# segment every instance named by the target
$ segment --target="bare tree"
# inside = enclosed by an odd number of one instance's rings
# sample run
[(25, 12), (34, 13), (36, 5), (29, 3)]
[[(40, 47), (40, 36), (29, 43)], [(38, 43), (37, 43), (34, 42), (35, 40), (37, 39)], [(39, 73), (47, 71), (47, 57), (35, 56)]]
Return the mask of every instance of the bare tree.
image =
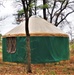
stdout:
[[(34, 4), (31, 8), (32, 9), (28, 11), (30, 11), (30, 15), (36, 14), (34, 15), (38, 14), (36, 15), (42, 15), (37, 13), (38, 10), (40, 10), (38, 9), (43, 10), (43, 17), (44, 19), (48, 19), (50, 22), (51, 23), (52, 23), (56, 26), (60, 25), (61, 23), (61, 25), (65, 23), (67, 23), (68, 25), (67, 17), (74, 12), (74, 7), (73, 9), (74, 5), (74, 1), (72, 0), (41, 0), (43, 3), (43, 5), (39, 5), (38, 7), (37, 2), (40, 0), (30, 0), (32, 1), (31, 4), (31, 5)], [(40, 7), (41, 6), (43, 7)], [(32, 10), (32, 11), (31, 12), (31, 10)]]
[(66, 19), (68, 15), (72, 14), (74, 11), (73, 7), (74, 5), (74, 1), (66, 0), (50, 0), (52, 1), (48, 0), (49, 4), (48, 2), (48, 7), (50, 7), (46, 10), (48, 10), (48, 15), (50, 18), (50, 23), (54, 23), (55, 26), (57, 26), (61, 23), (65, 21), (66, 23), (67, 21), (67, 19)]

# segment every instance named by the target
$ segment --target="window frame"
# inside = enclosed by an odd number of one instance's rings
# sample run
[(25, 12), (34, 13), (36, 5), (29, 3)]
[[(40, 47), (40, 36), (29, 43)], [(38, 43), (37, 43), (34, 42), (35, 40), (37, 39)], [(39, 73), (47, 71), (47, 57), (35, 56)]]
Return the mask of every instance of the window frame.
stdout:
[(7, 52), (10, 53), (15, 53), (16, 51), (16, 37), (8, 37), (6, 38), (7, 40)]

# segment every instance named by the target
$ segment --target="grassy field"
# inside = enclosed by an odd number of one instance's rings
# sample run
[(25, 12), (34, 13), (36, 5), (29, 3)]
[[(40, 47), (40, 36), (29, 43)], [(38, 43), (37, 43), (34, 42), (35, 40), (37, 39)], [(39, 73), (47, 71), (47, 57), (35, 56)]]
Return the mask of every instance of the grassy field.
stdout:
[[(25, 64), (26, 65), (22, 64), (12, 63), (4, 62), (3, 63), (2, 58), (0, 55), (0, 75), (17, 75), (15, 74), (20, 75), (74, 75), (74, 44), (70, 44), (70, 50), (71, 48), (70, 55), (70, 60), (58, 62), (56, 63), (54, 63), (50, 64), (52, 63), (47, 64), (43, 65), (45, 64), (33, 64), (31, 65), (32, 69), (32, 73), (31, 74), (27, 74), (26, 71), (26, 69), (27, 65)], [(1, 43), (0, 45), (0, 50), (1, 48)], [(0, 54), (1, 56), (2, 55), (1, 51)]]

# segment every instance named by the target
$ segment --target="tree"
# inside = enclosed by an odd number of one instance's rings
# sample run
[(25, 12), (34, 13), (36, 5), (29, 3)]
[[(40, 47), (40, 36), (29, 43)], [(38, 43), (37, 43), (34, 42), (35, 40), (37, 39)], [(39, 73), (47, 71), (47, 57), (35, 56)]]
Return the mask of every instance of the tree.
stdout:
[(29, 28), (28, 22), (29, 24), (29, 16), (30, 16), (32, 15), (27, 13), (29, 12), (30, 14), (31, 10), (32, 9), (28, 9), (30, 8), (31, 0), (21, 0), (22, 2), (23, 8), (25, 15), (25, 24), (26, 36), (26, 44), (27, 56), (27, 64), (28, 62), (27, 71), (28, 73), (32, 73), (31, 68), (31, 58), (30, 45), (30, 38), (29, 30), (28, 26)]
[(67, 18), (70, 14), (74, 13), (74, 7), (73, 9), (74, 3), (74, 1), (72, 0), (41, 0), (43, 3), (44, 4), (38, 5), (38, 2), (39, 0), (32, 0), (31, 7), (31, 11), (32, 9), (31, 14), (32, 15), (38, 15), (42, 17), (41, 14), (37, 13), (40, 11), (38, 10), (43, 10), (43, 18), (47, 20), (51, 23), (55, 25), (56, 26), (58, 26), (63, 29), (65, 25), (68, 25), (68, 27), (70, 23)]
[[(34, 13), (35, 15), (42, 15), (37, 13), (38, 10), (40, 9), (40, 10), (43, 10), (43, 18), (46, 19), (50, 21), (50, 23), (53, 23), (55, 26), (62, 25), (66, 23), (68, 24), (69, 22), (67, 21), (67, 17), (74, 12), (74, 8), (73, 7), (74, 6), (74, 1), (73, 0), (41, 0), (43, 2), (43, 5), (42, 4), (38, 6), (37, 3), (39, 0), (31, 0), (32, 1), (30, 6), (31, 6), (31, 9), (30, 11), (32, 16)], [(32, 10), (32, 11), (31, 11)]]
[(50, 8), (47, 8), (48, 12), (49, 20), (50, 18), (50, 23), (52, 23), (56, 26), (57, 26), (62, 23), (66, 22), (67, 23), (68, 22), (66, 18), (68, 18), (66, 17), (74, 12), (73, 5), (74, 7), (74, 1), (68, 0), (48, 0), (47, 4), (48, 2), (48, 7)]

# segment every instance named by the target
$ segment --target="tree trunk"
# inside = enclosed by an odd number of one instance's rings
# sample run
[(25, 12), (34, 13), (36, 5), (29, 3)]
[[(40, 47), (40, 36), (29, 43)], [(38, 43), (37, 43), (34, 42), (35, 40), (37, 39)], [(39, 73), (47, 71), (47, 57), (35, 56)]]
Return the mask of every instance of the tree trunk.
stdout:
[(37, 9), (36, 7), (37, 3), (37, 0), (34, 0), (35, 6), (35, 16), (37, 13), (36, 14)]
[[(27, 0), (22, 0), (23, 7), (25, 15), (25, 25), (26, 37), (26, 44), (27, 56), (27, 65), (28, 63), (27, 68), (27, 73), (32, 73), (31, 66), (31, 57), (30, 44), (30, 39), (29, 28), (29, 24), (28, 26), (29, 22), (29, 18), (28, 15), (29, 17), (28, 10), (28, 6), (29, 6), (27, 2)], [(26, 3), (26, 4), (25, 5), (25, 3)]]
[(27, 69), (27, 73), (32, 73), (31, 68), (31, 57), (30, 44), (30, 39), (29, 28), (28, 29), (29, 25), (28, 27), (29, 22), (29, 18), (26, 18), (25, 26), (26, 30), (25, 28), (26, 32), (26, 44), (27, 56), (27, 64), (28, 62)]
[[(46, 13), (46, 8), (43, 8), (43, 16), (45, 20), (47, 20)], [(43, 5), (47, 4), (46, 3), (46, 0), (43, 0)]]
[(32, 73), (31, 66), (31, 57), (30, 44), (30, 36), (26, 36), (26, 43), (27, 55), (27, 63), (28, 61), (27, 69), (27, 73)]
[[(46, 13), (46, 8), (43, 8), (43, 17), (46, 21), (47, 20)], [(43, 0), (43, 5), (47, 4), (46, 3), (46, 0)], [(45, 62), (43, 65), (45, 66)]]

